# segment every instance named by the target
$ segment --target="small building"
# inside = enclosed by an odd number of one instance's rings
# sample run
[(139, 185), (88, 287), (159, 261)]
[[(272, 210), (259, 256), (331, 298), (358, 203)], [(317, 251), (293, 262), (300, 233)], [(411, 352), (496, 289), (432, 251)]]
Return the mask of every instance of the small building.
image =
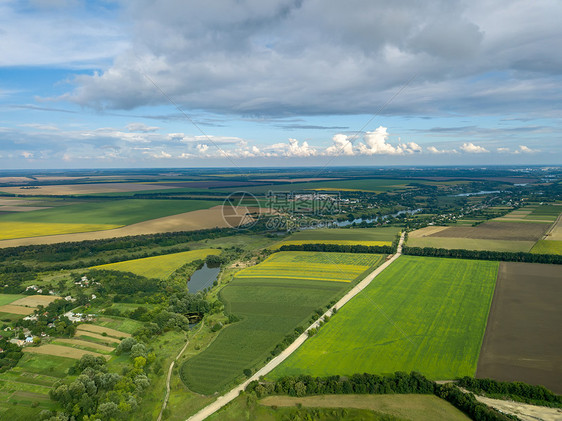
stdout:
[(25, 338), (25, 342), (28, 343), (33, 343), (33, 336), (29, 336)]

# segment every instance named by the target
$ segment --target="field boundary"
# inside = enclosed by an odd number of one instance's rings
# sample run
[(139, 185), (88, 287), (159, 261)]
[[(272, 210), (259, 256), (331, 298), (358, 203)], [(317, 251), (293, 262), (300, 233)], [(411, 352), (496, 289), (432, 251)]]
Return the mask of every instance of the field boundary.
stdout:
[(294, 342), (248, 379), (225, 394), (219, 397), (213, 402), (188, 418), (187, 421), (202, 421), (226, 405), (237, 397), (241, 391), (245, 390), (248, 384), (253, 381), (257, 381), (260, 377), (264, 376), (270, 372), (280, 364), (301, 346), (307, 340), (309, 330), (318, 328), (324, 317), (332, 315), (334, 310), (338, 310), (368, 286), (376, 276), (377, 276), (398, 258), (401, 254), (405, 235), (402, 233), (396, 252), (392, 257), (374, 270), (348, 292), (335, 304), (323, 314), (302, 333)]

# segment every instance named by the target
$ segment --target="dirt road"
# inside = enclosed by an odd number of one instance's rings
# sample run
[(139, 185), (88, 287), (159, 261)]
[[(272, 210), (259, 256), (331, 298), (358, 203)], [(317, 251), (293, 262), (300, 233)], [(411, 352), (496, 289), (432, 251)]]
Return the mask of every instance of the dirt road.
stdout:
[(401, 255), (404, 238), (404, 234), (402, 234), (397, 248), (397, 252), (392, 257), (368, 275), (353, 288), (331, 308), (319, 318), (313, 324), (279, 355), (273, 359), (243, 383), (239, 385), (224, 395), (221, 396), (215, 401), (192, 416), (188, 418), (188, 421), (202, 421), (217, 411), (236, 398), (247, 386), (251, 382), (269, 373), (280, 364), (303, 344), (308, 337), (308, 330), (318, 327), (320, 321), (326, 316), (331, 316), (334, 309), (338, 310), (369, 285), (372, 280), (391, 264)]

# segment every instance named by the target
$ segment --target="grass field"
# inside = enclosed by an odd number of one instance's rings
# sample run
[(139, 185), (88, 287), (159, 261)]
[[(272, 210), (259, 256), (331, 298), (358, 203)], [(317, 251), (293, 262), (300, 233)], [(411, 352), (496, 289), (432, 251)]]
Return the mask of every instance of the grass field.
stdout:
[[(241, 321), (224, 328), (213, 343), (206, 349), (185, 362), (181, 368), (183, 380), (190, 389), (198, 393), (211, 394), (222, 389), (242, 375), (243, 369), (251, 369), (264, 361), (277, 344), (296, 327), (304, 324), (315, 310), (322, 307), (342, 294), (347, 284), (343, 282), (327, 282), (320, 279), (332, 276), (349, 281), (369, 268), (378, 264), (382, 256), (373, 255), (326, 253), (284, 252), (274, 254), (271, 258), (256, 266), (241, 271), (239, 275), (221, 291), (220, 298), (225, 304), (226, 311), (239, 317)], [(340, 273), (329, 267), (342, 264), (346, 269), (345, 273)], [(351, 275), (348, 271), (354, 271), (355, 275)], [(361, 268), (353, 269), (357, 264)]]
[(496, 240), (521, 241), (536, 241), (541, 238), (549, 227), (549, 223), (531, 222), (517, 222), (492, 220), (474, 227), (458, 226), (448, 227), (447, 229), (431, 234), (430, 237), (462, 238)]
[(507, 251), (516, 252), (521, 251), (526, 252), (530, 251), (534, 244), (534, 241), (519, 241), (497, 240), (483, 239), (461, 238), (452, 238), (427, 236), (429, 237), (409, 237), (406, 244), (411, 247), (428, 247), (450, 249), (483, 250), (500, 251)]
[(209, 255), (217, 255), (221, 253), (221, 250), (215, 249), (201, 249), (190, 251), (170, 254), (126, 261), (97, 266), (91, 269), (97, 269), (112, 270), (130, 272), (150, 278), (155, 278), (164, 279), (171, 275), (176, 270), (180, 267), (195, 260), (204, 259)]
[(562, 241), (548, 240), (538, 240), (531, 250), (531, 253), (540, 254), (558, 254), (558, 255), (562, 254)]
[(159, 200), (128, 199), (124, 200), (90, 200), (67, 206), (29, 212), (0, 215), (0, 222), (37, 223), (46, 224), (50, 223), (65, 224), (96, 224), (127, 225), (143, 221), (212, 207), (217, 205), (217, 201), (191, 200)]
[(297, 279), (346, 282), (350, 282), (363, 272), (377, 263), (380, 259), (379, 255), (363, 254), (325, 253), (309, 252), (299, 252), (286, 251), (273, 254), (260, 264), (242, 270), (236, 275), (237, 279)]
[(276, 396), (267, 397), (259, 401), (260, 404), (275, 407), (293, 407), (297, 406), (319, 408), (353, 408), (370, 410), (404, 419), (420, 421), (428, 421), (441, 420), (458, 421), (471, 420), (467, 416), (448, 402), (433, 395), (402, 394), (390, 394), (388, 395), (324, 395), (304, 397)]
[(386, 374), (396, 371), (418, 371), (432, 379), (452, 379), (463, 375), (474, 376), (498, 269), (498, 262), (493, 262), (406, 256), (402, 256), (373, 281), (367, 288), (339, 311), (319, 332), (302, 346), (270, 375), (276, 378), (286, 375), (309, 374), (315, 376), (348, 375), (358, 372)]

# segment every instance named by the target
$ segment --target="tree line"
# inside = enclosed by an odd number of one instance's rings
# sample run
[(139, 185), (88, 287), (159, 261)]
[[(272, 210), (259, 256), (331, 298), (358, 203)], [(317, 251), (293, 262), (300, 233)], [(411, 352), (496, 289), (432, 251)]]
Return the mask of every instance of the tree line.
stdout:
[(360, 245), (328, 244), (316, 243), (314, 244), (284, 245), (279, 248), (278, 251), (302, 251), (325, 252), (357, 253), (386, 254), (390, 254), (395, 252), (395, 247), (391, 246), (372, 246)]
[(407, 255), (440, 257), (465, 259), (484, 260), (520, 262), (535, 263), (558, 264), (562, 264), (562, 255), (538, 254), (523, 252), (494, 251), (486, 250), (445, 249), (441, 248), (423, 247), (425, 248), (404, 246), (402, 252)]
[(543, 386), (537, 385), (531, 385), (521, 382), (503, 382), (490, 379), (479, 379), (468, 377), (464, 377), (458, 380), (458, 385), (477, 394), (500, 398), (508, 398), (512, 400), (519, 401), (526, 403), (545, 406), (562, 408), (562, 396), (555, 394)]
[(477, 401), (472, 393), (463, 393), (454, 384), (438, 384), (429, 380), (419, 373), (415, 372), (408, 373), (397, 372), (392, 375), (382, 376), (371, 374), (357, 374), (347, 377), (341, 376), (315, 377), (304, 375), (283, 377), (273, 382), (253, 381), (246, 387), (246, 392), (255, 394), (259, 398), (271, 395), (286, 395), (298, 397), (331, 394), (433, 394), (448, 401), (475, 421), (506, 421), (518, 418), (503, 414)]

